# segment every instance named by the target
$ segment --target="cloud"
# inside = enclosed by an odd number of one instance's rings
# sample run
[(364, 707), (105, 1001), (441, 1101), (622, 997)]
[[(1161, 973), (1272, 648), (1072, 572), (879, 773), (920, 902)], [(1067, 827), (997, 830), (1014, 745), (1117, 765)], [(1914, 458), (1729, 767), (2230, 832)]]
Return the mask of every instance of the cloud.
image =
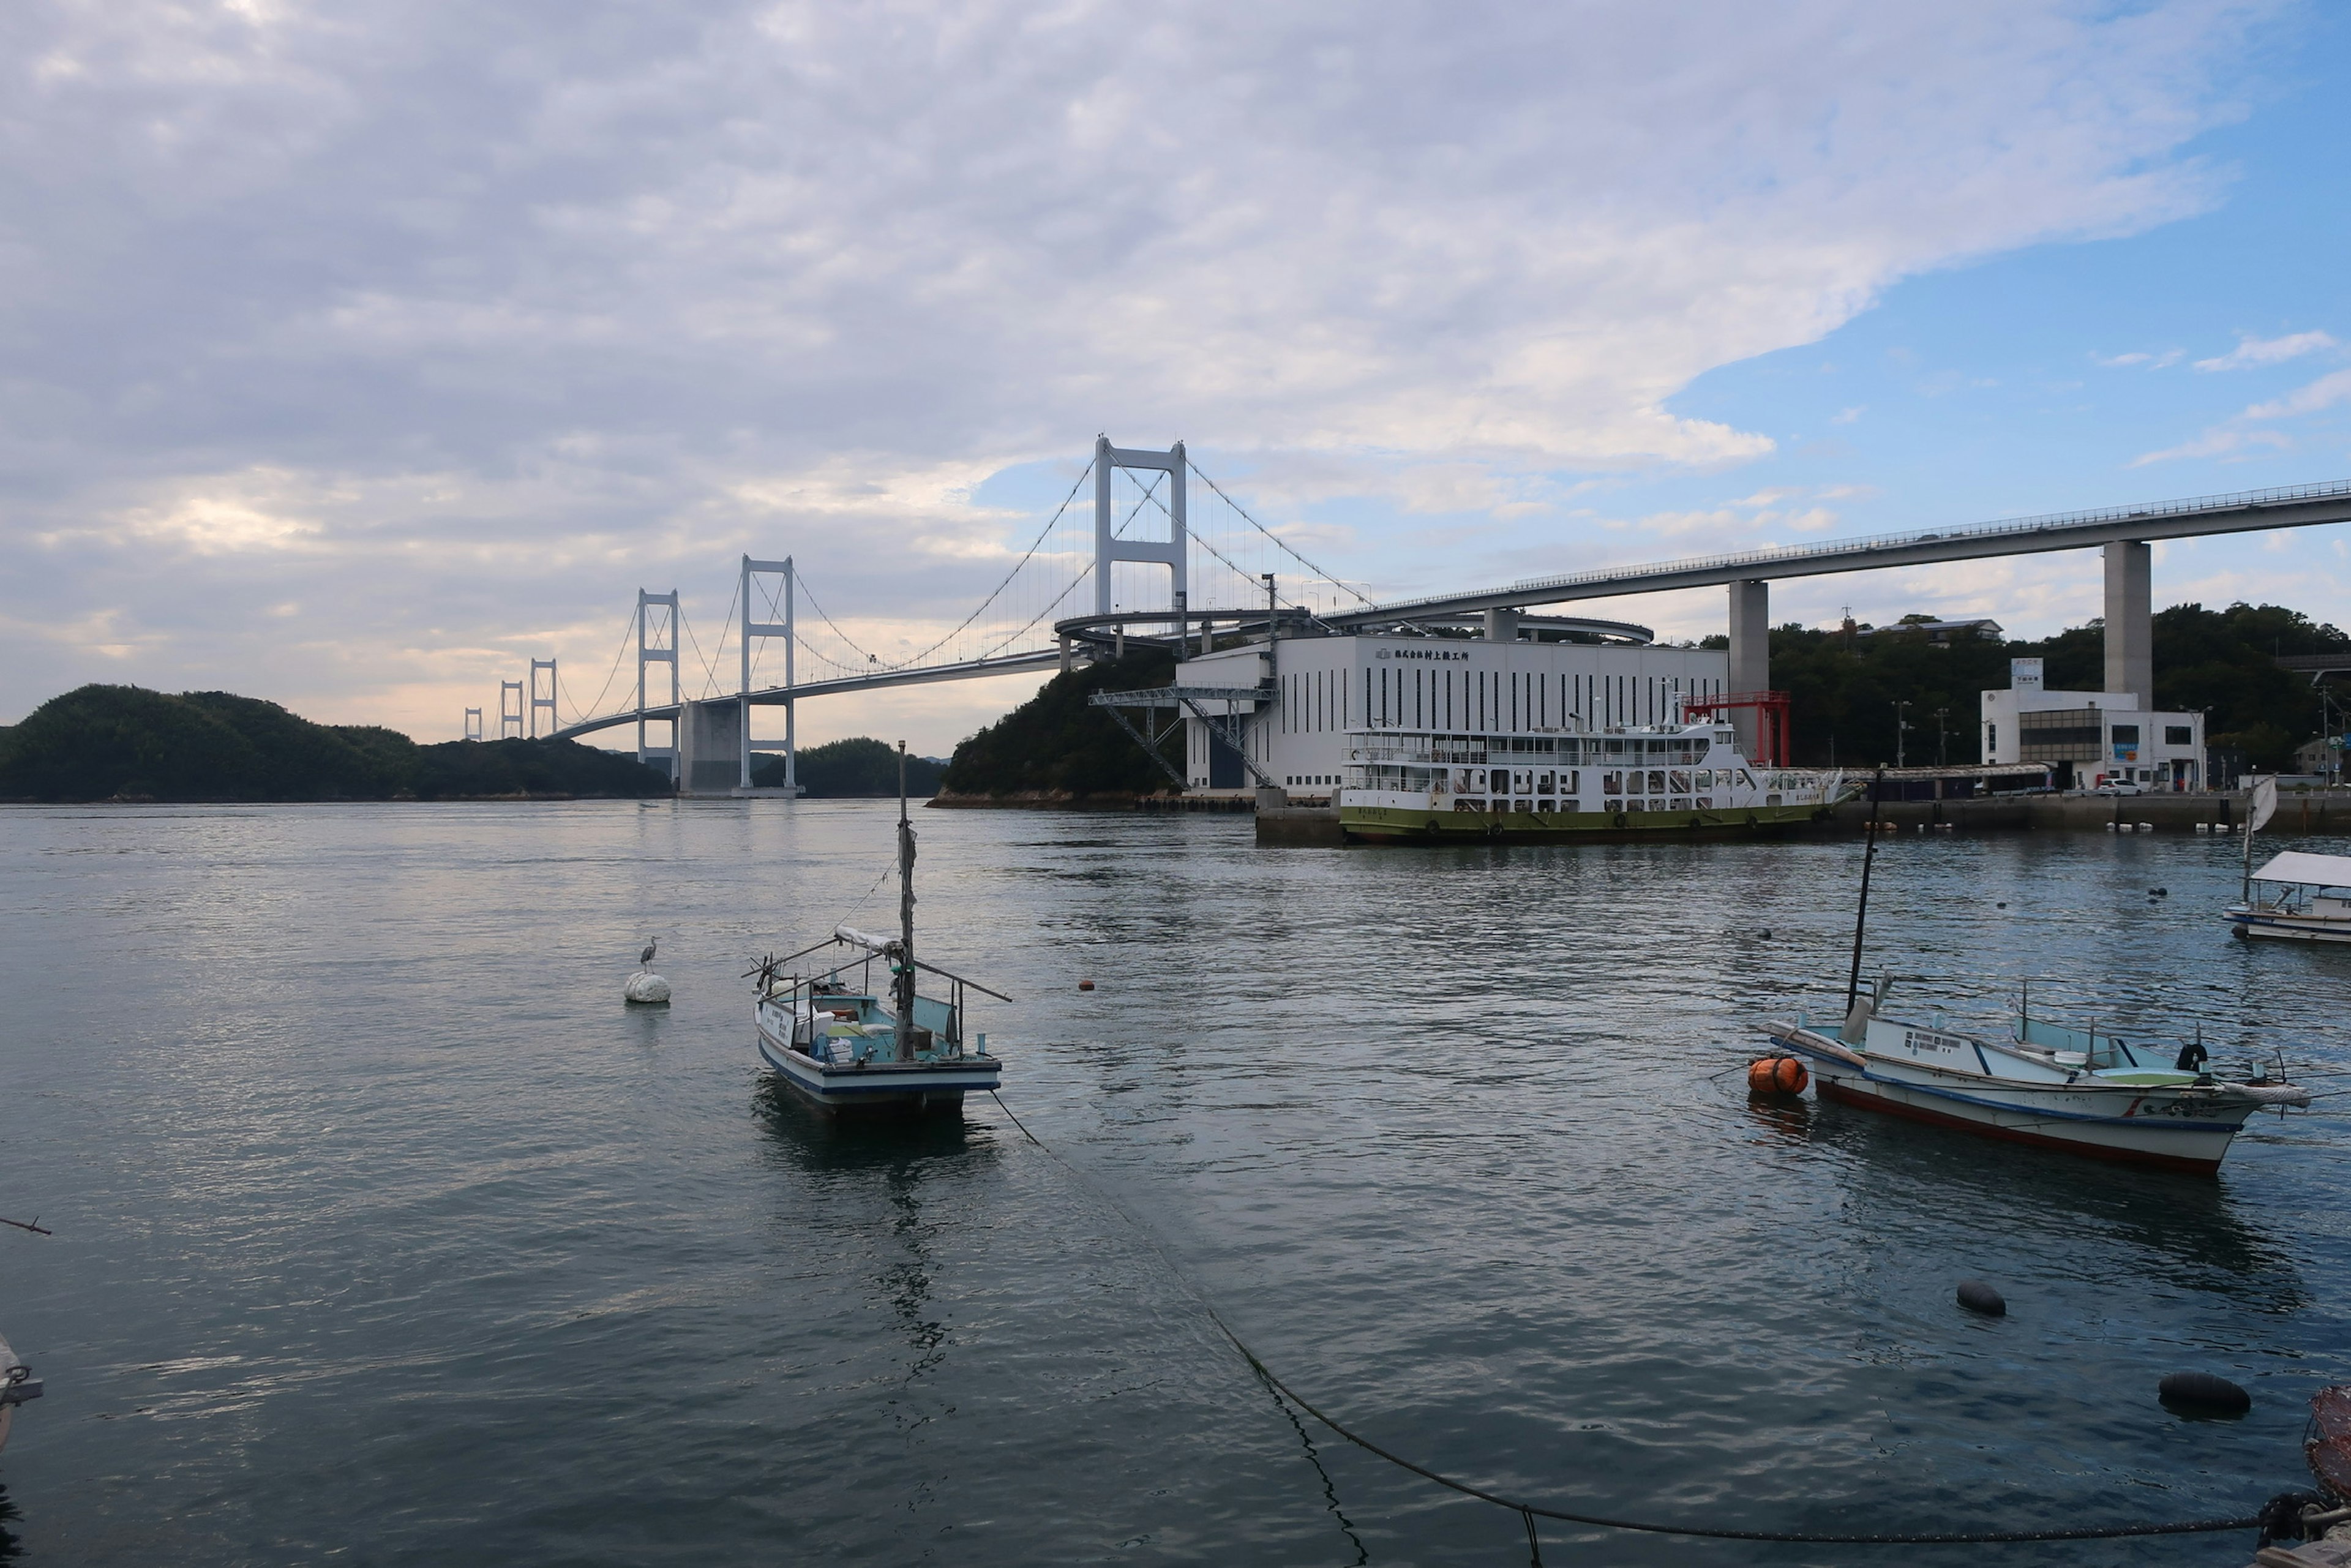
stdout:
[(2149, 369), (2165, 369), (2179, 361), (2184, 356), (2183, 350), (2172, 349), (2160, 352), (2135, 351), (2109, 357), (2093, 353), (2089, 356), (2095, 363), (2109, 368), (2144, 367)]
[(2351, 397), (2351, 370), (2334, 372), (2311, 382), (2281, 399), (2256, 404), (2247, 408), (2241, 417), (2249, 419), (2277, 419), (2321, 411)]
[[(2179, 150), (2236, 110), (2219, 86), (2263, 10), (2207, 0), (2113, 8), (2005, 0), (1948, 11), (1821, 0), (1765, 13), (1725, 0), (1677, 8), (1195, 4), (1166, 7), (720, 0), (682, 8), (435, 1), (357, 11), (289, 0), (213, 9), (158, 0), (37, 4), (11, 12), (0, 57), (0, 329), (9, 350), (0, 391), (0, 559), (56, 585), (60, 622), (119, 605), (114, 647), (164, 648), (152, 675), (391, 706), (379, 716), (422, 724), (416, 693), (486, 684), (517, 626), (582, 627), (671, 582), (730, 585), (734, 553), (795, 554), (841, 604), (952, 625), (1031, 524), (967, 498), (991, 472), (1082, 454), (1094, 431), (1272, 469), (1316, 466), (1539, 530), (1589, 476), (1735, 465), (1773, 450), (1767, 435), (1674, 413), (1673, 398), (1708, 369), (1823, 337), (1904, 277), (2048, 241), (2128, 234), (2210, 206), (2220, 177)], [(0, 706), (21, 712), (74, 674), (50, 642), (7, 666)], [(201, 566), (207, 609), (125, 548), (140, 541)], [(264, 606), (292, 602), (265, 640), (245, 630)], [(1335, 567), (1403, 575), (1397, 559)]]
[(2242, 339), (2236, 349), (2224, 355), (2196, 361), (2193, 368), (2199, 371), (2221, 371), (2281, 363), (2306, 354), (2336, 346), (2336, 340), (2324, 330), (2313, 330), (2268, 340)]
[(2216, 426), (2178, 446), (2139, 455), (2127, 465), (2136, 467), (2175, 459), (2224, 457), (2255, 449), (2282, 450), (2291, 446), (2291, 440), (2278, 433), (2268, 431), (2245, 431)]

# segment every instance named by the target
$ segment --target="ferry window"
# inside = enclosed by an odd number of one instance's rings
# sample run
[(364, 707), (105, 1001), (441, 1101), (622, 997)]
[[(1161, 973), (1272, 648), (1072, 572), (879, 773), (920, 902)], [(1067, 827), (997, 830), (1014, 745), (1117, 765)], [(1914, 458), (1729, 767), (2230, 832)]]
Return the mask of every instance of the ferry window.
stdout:
[(1653, 794), (1664, 792), (1667, 789), (1665, 773), (1661, 771), (1649, 771), (1648, 776), (1648, 791)]
[(1607, 795), (1621, 795), (1624, 791), (1624, 773), (1616, 771), (1609, 771), (1603, 774), (1603, 792)]
[(1691, 789), (1689, 772), (1677, 770), (1670, 774), (1670, 789), (1676, 794), (1686, 794)]
[(1695, 788), (1701, 790), (1710, 790), (1713, 787), (1713, 774), (1711, 770), (1702, 770), (1696, 774)]
[(1555, 789), (1554, 774), (1549, 771), (1541, 771), (1536, 776), (1536, 793), (1548, 795), (1553, 793)]
[(1580, 771), (1570, 771), (1564, 776), (1563, 793), (1572, 794), (1580, 794)]
[(2170, 746), (2185, 746), (2192, 744), (2192, 730), (2190, 726), (2166, 726), (2165, 730), (2165, 744)]

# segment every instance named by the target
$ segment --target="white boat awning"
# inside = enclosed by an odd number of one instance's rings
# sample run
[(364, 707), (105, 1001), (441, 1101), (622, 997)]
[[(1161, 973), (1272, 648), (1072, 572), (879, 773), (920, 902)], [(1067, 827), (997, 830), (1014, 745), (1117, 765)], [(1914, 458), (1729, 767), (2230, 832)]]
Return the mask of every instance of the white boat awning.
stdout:
[(2283, 851), (2253, 873), (2254, 881), (2314, 885), (2351, 887), (2351, 857)]

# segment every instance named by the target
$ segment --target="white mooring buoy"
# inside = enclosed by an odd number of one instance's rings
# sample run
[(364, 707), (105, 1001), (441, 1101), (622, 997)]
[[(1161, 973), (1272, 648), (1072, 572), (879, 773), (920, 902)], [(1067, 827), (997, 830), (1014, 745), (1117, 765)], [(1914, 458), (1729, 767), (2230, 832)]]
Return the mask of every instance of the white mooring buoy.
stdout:
[(630, 977), (624, 987), (624, 998), (629, 1004), (666, 1005), (671, 999), (671, 985), (663, 976), (647, 971), (639, 971)]

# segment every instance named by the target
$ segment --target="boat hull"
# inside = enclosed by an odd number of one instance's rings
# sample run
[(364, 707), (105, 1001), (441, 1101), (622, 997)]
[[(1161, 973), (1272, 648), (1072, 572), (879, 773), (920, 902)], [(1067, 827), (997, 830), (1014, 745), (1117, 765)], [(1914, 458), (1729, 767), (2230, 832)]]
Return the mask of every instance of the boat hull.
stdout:
[(1000, 1084), (1001, 1062), (987, 1056), (973, 1056), (947, 1064), (879, 1062), (852, 1067), (819, 1062), (789, 1046), (762, 1025), (758, 1043), (762, 1061), (777, 1078), (804, 1100), (830, 1113), (874, 1113), (908, 1114), (959, 1111), (966, 1093), (992, 1092)]
[(2237, 1132), (2258, 1104), (2204, 1104), (2179, 1092), (2139, 1086), (2015, 1084), (1858, 1057), (1836, 1042), (1801, 1029), (1768, 1030), (1773, 1040), (1806, 1057), (1823, 1099), (2015, 1144), (2058, 1150), (2095, 1158), (2202, 1176), (2216, 1175)]
[(1489, 841), (1547, 843), (1663, 841), (1777, 836), (1827, 818), (1831, 808), (1817, 804), (1762, 806), (1698, 810), (1625, 812), (1456, 811), (1404, 807), (1348, 805), (1343, 800), (1338, 815), (1343, 834), (1351, 841), (1375, 843), (1461, 843)]
[(2335, 919), (2233, 911), (2228, 916), (2235, 935), (2243, 937), (2330, 943), (2351, 943), (2351, 922)]

